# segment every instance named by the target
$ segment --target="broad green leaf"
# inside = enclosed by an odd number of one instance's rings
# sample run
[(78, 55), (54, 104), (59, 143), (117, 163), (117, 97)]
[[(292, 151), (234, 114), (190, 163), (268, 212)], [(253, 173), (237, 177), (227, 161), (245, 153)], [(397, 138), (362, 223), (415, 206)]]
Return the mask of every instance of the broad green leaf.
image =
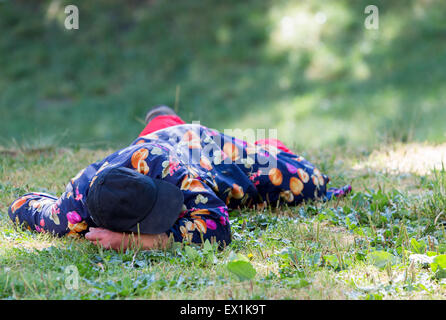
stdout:
[(323, 257), (326, 263), (332, 267), (336, 269), (339, 265), (339, 263), (338, 259), (336, 255), (324, 255)]
[(249, 280), (253, 279), (254, 278), (256, 274), (256, 270), (255, 269), (250, 262), (242, 260), (233, 260), (227, 263), (227, 269), (238, 277), (240, 281)]
[(439, 255), (434, 258), (434, 263), (437, 263), (439, 267), (444, 268), (442, 269), (446, 269), (446, 255)]
[(430, 265), (432, 271), (436, 273), (436, 277), (439, 278), (445, 278), (446, 276), (446, 255), (439, 255), (435, 257), (433, 261)]
[(384, 269), (388, 264), (393, 265), (396, 261), (396, 257), (389, 253), (388, 252), (379, 250), (380, 251), (375, 251), (371, 252), (367, 255), (368, 261), (372, 264), (381, 269)]
[(194, 248), (190, 246), (185, 246), (185, 248), (184, 248), (187, 255), (192, 261), (195, 261), (200, 256), (197, 250)]

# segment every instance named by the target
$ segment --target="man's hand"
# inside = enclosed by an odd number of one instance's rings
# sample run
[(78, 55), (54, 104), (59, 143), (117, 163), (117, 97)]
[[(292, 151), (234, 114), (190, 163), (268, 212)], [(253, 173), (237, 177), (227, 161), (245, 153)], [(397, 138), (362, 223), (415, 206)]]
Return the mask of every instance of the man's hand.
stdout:
[(140, 234), (117, 232), (102, 228), (96, 228), (90, 227), (89, 232), (85, 236), (85, 238), (94, 244), (101, 246), (106, 249), (112, 249), (117, 251), (121, 250), (125, 250), (130, 247), (140, 248), (143, 250), (148, 250), (166, 247), (168, 243), (168, 238), (165, 233), (156, 235), (146, 234)]
[(96, 228), (90, 227), (88, 232), (85, 236), (86, 239), (95, 244), (101, 246), (106, 249), (113, 249), (118, 251), (122, 248), (124, 251), (127, 247), (128, 243), (128, 239), (126, 239), (125, 234), (120, 232), (115, 232), (107, 229), (101, 228)]

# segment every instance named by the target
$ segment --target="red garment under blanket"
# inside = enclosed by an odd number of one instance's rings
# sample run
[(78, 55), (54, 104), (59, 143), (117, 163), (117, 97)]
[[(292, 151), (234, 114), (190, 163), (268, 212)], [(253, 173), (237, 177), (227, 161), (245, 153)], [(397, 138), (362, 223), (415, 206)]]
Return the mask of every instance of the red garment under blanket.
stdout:
[[(178, 125), (186, 124), (179, 116), (173, 115), (160, 115), (151, 120), (139, 135), (140, 137), (165, 128)], [(289, 153), (293, 152), (285, 146), (280, 140), (272, 138), (267, 139), (262, 139), (255, 142), (255, 144), (262, 144), (273, 145), (279, 149)]]
[(162, 129), (173, 126), (179, 125), (186, 124), (181, 118), (175, 115), (161, 115), (152, 119), (146, 126), (140, 134), (139, 136), (143, 136)]

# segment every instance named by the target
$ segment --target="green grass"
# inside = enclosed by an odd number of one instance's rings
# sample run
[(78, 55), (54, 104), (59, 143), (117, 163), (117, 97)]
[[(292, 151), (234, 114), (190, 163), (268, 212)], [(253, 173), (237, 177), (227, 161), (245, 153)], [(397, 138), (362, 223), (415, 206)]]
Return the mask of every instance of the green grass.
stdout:
[[(278, 134), (287, 144), (299, 147), (325, 147), (333, 144), (366, 145), (397, 141), (445, 141), (445, 82), (446, 45), (444, 41), (446, 5), (443, 1), (374, 1), (380, 9), (380, 29), (376, 31), (364, 29), (364, 8), (370, 2), (344, 0), (331, 3), (321, 0), (314, 0), (308, 4), (282, 0), (212, 1), (189, 0), (174, 4), (164, 1), (130, 1), (124, 6), (121, 1), (7, 1), (0, 2), (0, 60), (2, 64), (0, 76), (0, 144), (9, 144), (12, 139), (33, 144), (37, 137), (55, 137), (62, 145), (123, 146), (139, 132), (146, 110), (157, 103), (176, 106), (186, 121), (199, 120), (206, 125), (221, 130), (228, 128), (278, 128)], [(77, 4), (80, 11), (80, 29), (75, 31), (64, 30), (65, 4)], [(281, 30), (285, 18), (297, 19), (299, 12), (309, 18), (308, 27), (295, 27), (287, 38)], [(327, 23), (318, 26), (311, 19), (319, 10), (327, 15)]]
[[(356, 164), (366, 161), (370, 157), (357, 151), (338, 148), (323, 152), (310, 149), (307, 156), (333, 177), (333, 186), (352, 181), (355, 192), (345, 199), (326, 203), (309, 203), (293, 208), (269, 209), (263, 212), (245, 210), (231, 212), (233, 242), (225, 250), (219, 251), (214, 247), (195, 247), (191, 250), (180, 244), (164, 251), (132, 251), (120, 252), (104, 251), (81, 239), (56, 238), (17, 229), (7, 217), (7, 205), (24, 192), (40, 190), (60, 195), (66, 182), (81, 168), (106, 155), (109, 151), (57, 149), (34, 152), (24, 151), (0, 157), (0, 178), (0, 299), (128, 299), (139, 298), (162, 299), (433, 299), (444, 298), (446, 291), (443, 270), (431, 264), (424, 265), (412, 262), (411, 254), (427, 256), (445, 255), (446, 241), (443, 223), (446, 210), (446, 171), (442, 170), (424, 176), (408, 173), (392, 174), (379, 170), (353, 169)], [(226, 267), (235, 254), (243, 254), (257, 272), (252, 280), (242, 281)], [(66, 286), (72, 265), (79, 273), (78, 290)]]

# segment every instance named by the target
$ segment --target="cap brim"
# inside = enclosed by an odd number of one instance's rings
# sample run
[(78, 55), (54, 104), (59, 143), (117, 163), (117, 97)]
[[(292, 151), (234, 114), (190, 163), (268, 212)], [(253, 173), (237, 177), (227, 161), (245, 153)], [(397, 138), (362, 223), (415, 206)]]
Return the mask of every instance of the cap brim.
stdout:
[(175, 223), (178, 219), (184, 202), (183, 192), (175, 185), (165, 181), (157, 179), (153, 179), (153, 180), (157, 187), (158, 191), (157, 198), (151, 211), (147, 216), (131, 229), (128, 231), (137, 232), (144, 234), (159, 234), (168, 231)]

